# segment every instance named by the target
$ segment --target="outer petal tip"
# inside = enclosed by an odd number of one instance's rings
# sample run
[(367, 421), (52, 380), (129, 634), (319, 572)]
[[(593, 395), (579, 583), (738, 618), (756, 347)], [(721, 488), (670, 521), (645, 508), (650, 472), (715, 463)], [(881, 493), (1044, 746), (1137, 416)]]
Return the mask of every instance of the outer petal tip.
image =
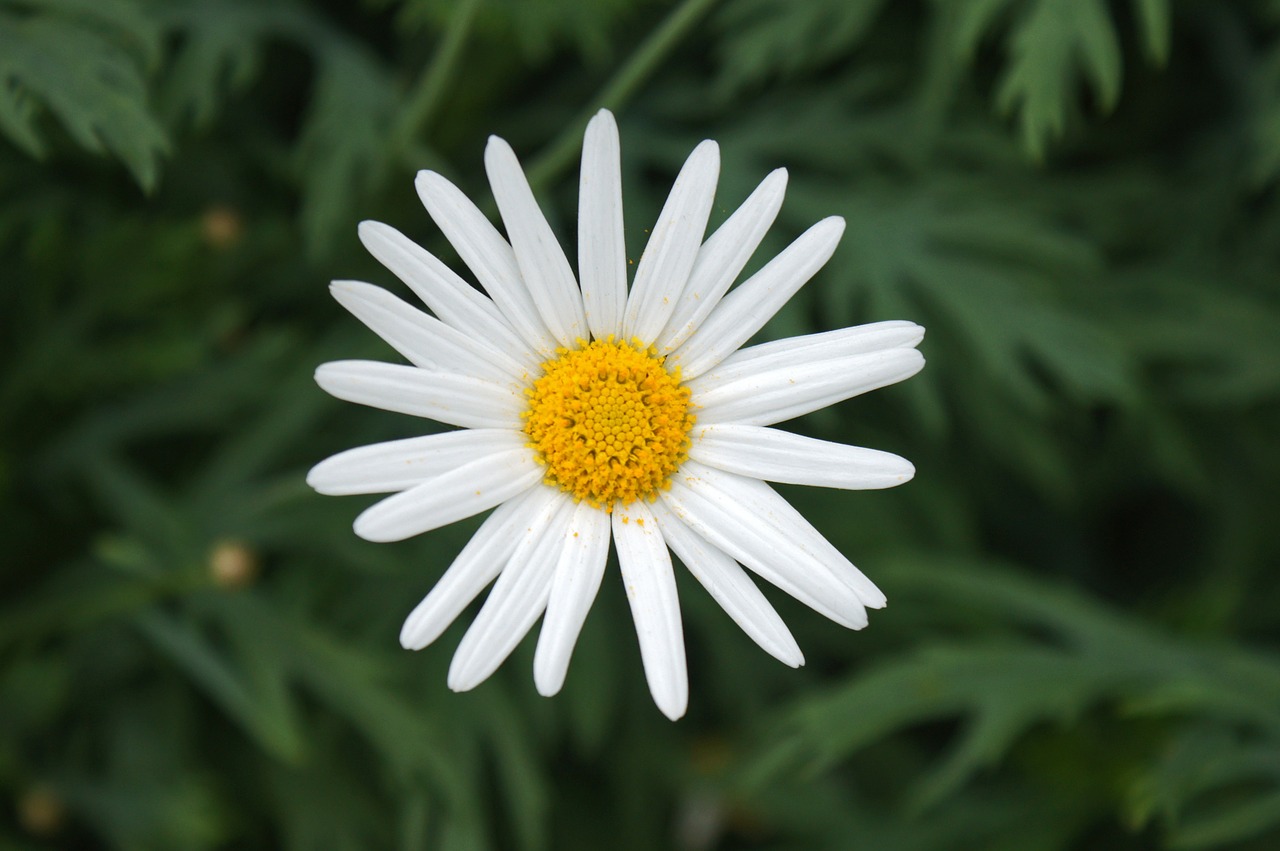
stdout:
[(589, 125), (613, 125), (616, 129), (616, 121), (612, 111), (602, 108), (589, 120)]
[(452, 692), (461, 693), (473, 690), (487, 679), (488, 675), (477, 678), (473, 670), (462, 670), (456, 666), (456, 654), (447, 677), (447, 686)]
[(356, 535), (364, 540), (374, 543), (390, 543), (403, 539), (394, 535), (388, 535), (385, 531), (378, 528), (376, 524), (371, 523), (361, 514), (353, 523), (353, 530)]
[(664, 705), (658, 705), (661, 712), (673, 722), (679, 720), (686, 714), (687, 708), (687, 698), (679, 703), (674, 702)]
[(447, 687), (454, 692), (465, 692), (473, 689), (484, 680), (474, 681), (473, 675), (466, 674), (460, 664), (458, 654), (454, 654), (447, 676)]
[(789, 171), (785, 168), (777, 168), (768, 174), (761, 182), (756, 191), (768, 195), (779, 196), (778, 208), (781, 204), (781, 198), (785, 196), (789, 180)]
[[(865, 607), (872, 609), (884, 609), (887, 605), (887, 598), (878, 588), (874, 588), (876, 594), (873, 596), (859, 588), (859, 598)], [(857, 627), (859, 630), (867, 624), (863, 623), (862, 626)]]
[(699, 169), (712, 173), (718, 176), (720, 167), (720, 155), (718, 142), (712, 140), (704, 140), (696, 146), (689, 156), (687, 161), (694, 161)]
[(372, 286), (361, 282), (348, 280), (332, 280), (329, 285), (329, 291), (332, 296), (341, 303), (344, 297), (354, 294), (362, 288), (371, 288)]
[(326, 386), (335, 366), (337, 362), (330, 362), (318, 365), (313, 373), (313, 378), (319, 387), (327, 392), (330, 392), (329, 387)]
[(558, 694), (563, 686), (564, 678), (535, 665), (534, 677), (536, 690), (541, 696), (549, 698)]
[(420, 195), (426, 194), (433, 190), (445, 178), (437, 172), (430, 170), (424, 169), (416, 172), (414, 184)]
[(485, 150), (485, 155), (486, 159), (499, 154), (505, 154), (509, 153), (514, 156), (514, 152), (510, 145), (502, 138), (496, 135), (490, 135), (487, 140)]
[(403, 625), (399, 635), (399, 641), (403, 649), (414, 651), (421, 650), (425, 645), (416, 640), (416, 629), (411, 629), (412, 618), (408, 618)]

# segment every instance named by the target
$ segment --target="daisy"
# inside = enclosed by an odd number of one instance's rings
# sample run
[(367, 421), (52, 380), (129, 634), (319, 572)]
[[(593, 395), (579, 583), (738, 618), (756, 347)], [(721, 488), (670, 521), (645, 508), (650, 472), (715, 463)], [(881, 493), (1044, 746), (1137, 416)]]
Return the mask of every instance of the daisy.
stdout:
[(719, 172), (719, 149), (713, 140), (697, 145), (678, 175), (628, 287), (617, 127), (611, 113), (601, 110), (587, 126), (581, 159), (577, 277), (543, 214), (509, 144), (491, 136), (484, 161), (507, 237), (454, 185), (436, 172), (419, 172), (415, 185), (428, 212), (485, 292), (481, 292), (417, 244), (383, 223), (363, 222), (358, 230), (364, 246), (427, 304), (429, 314), (370, 284), (342, 281), (331, 285), (336, 299), (412, 364), (342, 361), (323, 364), (315, 374), (320, 387), (340, 399), (444, 422), (460, 429), (356, 448), (329, 458), (310, 471), (308, 483), (324, 494), (393, 494), (359, 514), (353, 529), (367, 541), (397, 541), (494, 509), (404, 625), (400, 643), (415, 651), (429, 645), (492, 582), (493, 587), (453, 657), (447, 684), (455, 691), (471, 690), (494, 672), (541, 616), (534, 666), (536, 688), (547, 697), (560, 691), (582, 625), (601, 583), (612, 541), (637, 632), (646, 679), (658, 708), (673, 720), (685, 714), (688, 692), (684, 640), (670, 551), (761, 648), (793, 668), (804, 663), (796, 641), (744, 567), (832, 620), (855, 630), (867, 625), (866, 609), (886, 604), (880, 591), (765, 481), (850, 489), (893, 487), (913, 477), (912, 464), (892, 454), (799, 436), (769, 426), (906, 378), (920, 370), (923, 329), (908, 321), (888, 321), (739, 348), (831, 257), (845, 225), (837, 216), (816, 223), (755, 274), (729, 291), (781, 208), (787, 174), (773, 171), (718, 230), (703, 241)]

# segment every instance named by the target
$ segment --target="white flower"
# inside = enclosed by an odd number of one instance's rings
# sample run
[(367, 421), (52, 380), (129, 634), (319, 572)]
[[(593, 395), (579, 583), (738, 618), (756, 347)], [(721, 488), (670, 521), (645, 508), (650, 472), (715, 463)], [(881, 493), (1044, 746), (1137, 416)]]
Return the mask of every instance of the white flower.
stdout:
[(489, 296), (485, 296), (426, 251), (386, 224), (363, 222), (358, 233), (367, 249), (426, 302), (434, 317), (369, 284), (336, 281), (331, 289), (338, 301), (409, 360), (412, 366), (356, 361), (325, 363), (315, 373), (319, 386), (340, 399), (457, 425), (460, 430), (361, 447), (333, 456), (312, 469), (307, 482), (324, 494), (394, 493), (358, 516), (354, 531), (370, 541), (398, 541), (497, 507), (403, 626), (400, 643), (413, 650), (428, 646), (492, 581), (493, 587), (453, 658), (447, 684), (458, 692), (476, 687), (504, 661), (541, 615), (533, 675), (540, 694), (559, 692), (581, 627), (601, 582), (613, 538), (650, 688), (658, 708), (673, 720), (685, 713), (688, 692), (683, 633), (669, 548), (748, 635), (781, 662), (798, 667), (804, 658), (786, 626), (741, 565), (839, 624), (858, 630), (867, 624), (866, 608), (883, 607), (885, 596), (769, 485), (766, 481), (851, 489), (892, 487), (913, 477), (913, 465), (896, 455), (798, 436), (768, 426), (907, 378), (922, 369), (922, 328), (908, 321), (889, 321), (740, 348), (831, 257), (845, 225), (837, 216), (820, 221), (736, 289), (728, 292), (780, 209), (787, 172), (773, 171), (715, 233), (703, 241), (719, 171), (718, 146), (705, 140), (689, 156), (654, 227), (628, 292), (617, 128), (611, 113), (601, 110), (586, 129), (581, 169), (578, 266), (581, 285), (541, 211), (511, 147), (491, 137), (484, 162), (509, 240), (444, 176), (422, 171), (415, 182), (426, 209)]

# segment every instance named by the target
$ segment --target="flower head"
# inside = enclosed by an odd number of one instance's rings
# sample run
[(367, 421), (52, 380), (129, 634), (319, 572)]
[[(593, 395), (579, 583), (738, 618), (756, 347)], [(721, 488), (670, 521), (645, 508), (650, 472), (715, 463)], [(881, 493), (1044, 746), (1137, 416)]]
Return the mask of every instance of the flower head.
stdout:
[(638, 634), (645, 672), (657, 707), (674, 720), (687, 709), (687, 680), (682, 628), (670, 550), (759, 646), (790, 666), (804, 663), (797, 642), (742, 566), (828, 617), (855, 630), (867, 625), (866, 609), (884, 606), (885, 596), (765, 481), (851, 489), (891, 487), (911, 479), (914, 467), (896, 455), (794, 435), (769, 426), (911, 376), (924, 365), (916, 348), (924, 330), (909, 321), (889, 321), (740, 348), (830, 258), (845, 227), (840, 217), (824, 219), (730, 292), (781, 207), (787, 173), (774, 171), (704, 243), (719, 167), (718, 146), (707, 140), (695, 149), (676, 178), (628, 289), (617, 129), (612, 114), (601, 110), (586, 130), (580, 181), (577, 277), (541, 212), (514, 153), (502, 139), (490, 138), (484, 162), (507, 234), (505, 239), (470, 200), (440, 174), (421, 172), (416, 185), (425, 207), (484, 290), (483, 294), (429, 253), (386, 225), (365, 221), (359, 235), (370, 252), (410, 287), (435, 315), (423, 312), (376, 286), (335, 281), (335, 298), (411, 362), (411, 366), (351, 361), (323, 364), (315, 375), (321, 387), (341, 399), (457, 425), (459, 430), (356, 448), (322, 461), (307, 480), (325, 494), (393, 493), (358, 516), (354, 531), (370, 541), (398, 541), (494, 508), (475, 535), (404, 624), (400, 642), (411, 650), (426, 647), (490, 584), (494, 586), (454, 655), (448, 685), (458, 691), (472, 689), (497, 669), (541, 615), (534, 681), (544, 696), (560, 691), (579, 632), (601, 583), (612, 539)]

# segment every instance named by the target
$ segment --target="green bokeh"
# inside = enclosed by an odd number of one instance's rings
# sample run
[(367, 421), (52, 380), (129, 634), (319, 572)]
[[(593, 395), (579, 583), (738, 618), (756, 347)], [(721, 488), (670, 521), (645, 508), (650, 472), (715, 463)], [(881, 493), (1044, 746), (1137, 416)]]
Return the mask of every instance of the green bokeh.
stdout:
[[(1271, 0), (366, 0), (0, 0), (0, 847), (148, 849), (964, 849), (1272, 849), (1280, 841), (1280, 100), (1280, 4)], [(789, 670), (757, 649), (687, 574), (678, 575), (692, 683), (688, 717), (671, 724), (650, 701), (622, 586), (611, 566), (559, 696), (541, 699), (532, 686), (532, 638), (474, 693), (450, 694), (445, 671), (470, 614), (419, 654), (399, 649), (398, 626), (478, 526), (475, 519), (396, 545), (362, 542), (349, 523), (371, 499), (318, 497), (303, 482), (309, 465), (346, 447), (420, 433), (422, 421), (335, 402), (313, 384), (314, 366), (333, 358), (396, 358), (327, 296), (328, 279), (364, 279), (406, 293), (358, 244), (358, 221), (385, 220), (457, 266), (412, 191), (417, 169), (440, 170), (493, 213), (481, 156), (489, 133), (511, 141), (564, 245), (574, 242), (577, 154), (585, 119), (607, 105), (621, 127), (629, 257), (637, 258), (681, 160), (704, 137), (722, 146), (715, 225), (774, 167), (790, 170), (787, 203), (751, 269), (823, 216), (844, 215), (849, 228), (833, 260), (763, 331), (762, 340), (893, 318), (927, 326), (922, 375), (787, 425), (805, 434), (893, 451), (916, 463), (916, 480), (892, 491), (779, 490), (888, 593), (890, 605), (855, 634), (766, 588), (806, 654), (805, 668)]]

